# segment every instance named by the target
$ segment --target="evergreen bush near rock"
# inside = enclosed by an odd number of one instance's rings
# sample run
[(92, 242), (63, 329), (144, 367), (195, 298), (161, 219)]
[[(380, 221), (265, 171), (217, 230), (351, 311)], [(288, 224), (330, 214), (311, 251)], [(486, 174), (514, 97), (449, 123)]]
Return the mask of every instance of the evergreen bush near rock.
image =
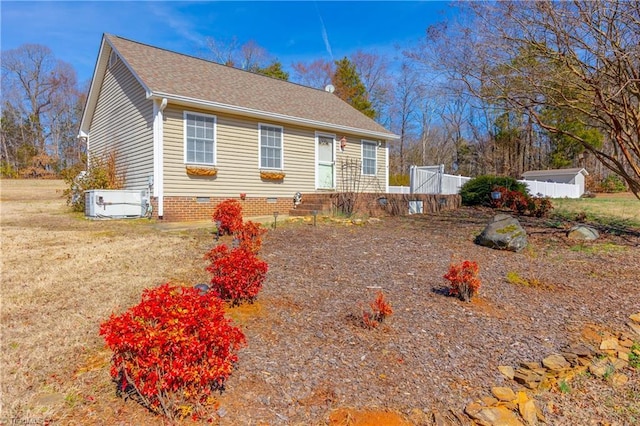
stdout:
[(513, 178), (504, 176), (483, 175), (472, 179), (467, 182), (461, 187), (460, 192), (463, 205), (470, 206), (478, 205), (485, 206), (492, 206), (491, 192), (498, 187), (503, 187), (509, 190), (519, 192), (524, 196), (528, 196), (527, 186)]

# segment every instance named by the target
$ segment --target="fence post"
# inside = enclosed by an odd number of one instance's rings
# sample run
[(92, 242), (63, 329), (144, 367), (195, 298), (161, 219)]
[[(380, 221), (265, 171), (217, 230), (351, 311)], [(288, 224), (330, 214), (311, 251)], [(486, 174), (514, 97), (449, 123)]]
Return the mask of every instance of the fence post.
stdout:
[(411, 165), (413, 166), (410, 166), (410, 177), (409, 194), (413, 194), (415, 186), (415, 178), (414, 173), (415, 175), (415, 170), (416, 166), (415, 165)]

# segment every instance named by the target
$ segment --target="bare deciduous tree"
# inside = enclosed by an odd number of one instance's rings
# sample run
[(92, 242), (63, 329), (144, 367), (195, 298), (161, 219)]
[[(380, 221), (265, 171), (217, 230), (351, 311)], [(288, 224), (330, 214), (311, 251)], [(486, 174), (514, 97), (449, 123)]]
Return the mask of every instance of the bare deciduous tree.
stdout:
[(25, 44), (16, 49), (2, 51), (2, 81), (3, 105), (2, 151), (3, 161), (19, 169), (30, 167), (34, 175), (43, 172), (52, 173), (51, 166), (56, 163), (61, 155), (60, 142), (63, 139), (75, 141), (76, 125), (81, 113), (81, 108), (77, 108), (80, 94), (77, 88), (76, 73), (71, 65), (56, 59), (48, 47), (35, 44)]
[(239, 42), (238, 38), (235, 36), (227, 40), (219, 39), (208, 37), (205, 40), (205, 45), (207, 50), (204, 55), (208, 59), (221, 64), (249, 71), (254, 71), (266, 66), (271, 59), (271, 55), (262, 47), (252, 40), (242, 43)]
[(392, 80), (389, 69), (389, 63), (387, 58), (376, 53), (366, 52), (359, 50), (350, 55), (351, 62), (355, 65), (356, 71), (360, 77), (368, 94), (372, 107), (377, 113), (377, 121), (383, 124), (389, 124), (389, 118), (386, 112), (390, 106), (393, 88)]
[(491, 103), (496, 110), (520, 114), (545, 131), (575, 141), (607, 167), (624, 179), (633, 193), (640, 197), (640, 2), (582, 1), (570, 2), (473, 2), (464, 4), (468, 21), (459, 27), (435, 28), (429, 33), (430, 41), (438, 46), (438, 59), (450, 76), (464, 82), (470, 93)]
[(323, 59), (318, 59), (308, 64), (301, 62), (294, 63), (292, 67), (294, 71), (294, 80), (299, 83), (313, 88), (323, 89), (330, 83), (335, 70), (335, 65), (331, 62), (326, 61)]

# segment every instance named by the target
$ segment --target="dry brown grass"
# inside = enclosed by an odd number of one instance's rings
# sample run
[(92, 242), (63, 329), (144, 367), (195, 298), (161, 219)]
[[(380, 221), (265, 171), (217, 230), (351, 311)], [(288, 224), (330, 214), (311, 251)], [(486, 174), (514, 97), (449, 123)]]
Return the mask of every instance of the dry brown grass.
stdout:
[(114, 392), (107, 376), (109, 355), (98, 332), (99, 325), (114, 311), (121, 311), (137, 303), (143, 289), (171, 280), (193, 283), (206, 279), (203, 260), (194, 253), (203, 253), (213, 242), (208, 229), (166, 232), (158, 229), (158, 225), (145, 219), (128, 221), (90, 221), (77, 214), (70, 213), (61, 196), (65, 184), (61, 181), (2, 180), (0, 192), (0, 205), (2, 232), (2, 296), (0, 308), (1, 356), (2, 363), (0, 421), (53, 418), (60, 420), (76, 403)]
[[(56, 424), (162, 424), (162, 419), (151, 416), (138, 406), (117, 398), (108, 374), (110, 354), (98, 333), (99, 325), (114, 311), (120, 312), (137, 303), (143, 289), (171, 280), (191, 284), (208, 280), (201, 257), (213, 244), (209, 222), (197, 226), (161, 226), (147, 219), (126, 221), (89, 221), (67, 209), (61, 196), (62, 181), (0, 181), (2, 296), (0, 300), (0, 386), (0, 424), (53, 419)], [(443, 304), (434, 292), (414, 297), (416, 275), (394, 270), (414, 262), (413, 254), (405, 258), (393, 256), (393, 268), (383, 263), (377, 270), (355, 266), (351, 254), (368, 246), (396, 255), (398, 236), (412, 247), (422, 247), (422, 253), (452, 253), (462, 249), (479, 256), (468, 233), (485, 221), (465, 214), (455, 218), (442, 216), (398, 221), (392, 231), (379, 226), (376, 232), (358, 232), (359, 227), (324, 228), (322, 233), (301, 224), (270, 237), (271, 252), (267, 252), (274, 286), (268, 287), (258, 303), (233, 310), (229, 315), (253, 334), (250, 350), (245, 350), (242, 374), (234, 376), (235, 384), (223, 396), (227, 413), (224, 424), (248, 424), (252, 413), (279, 424), (278, 414), (293, 409), (289, 395), (303, 395), (315, 386), (321, 397), (316, 420), (326, 404), (355, 403), (345, 393), (374, 402), (388, 382), (367, 383), (368, 378), (381, 376), (377, 365), (390, 365), (383, 354), (378, 363), (360, 364), (360, 346), (354, 345), (340, 313), (361, 283), (378, 282), (380, 273), (396, 286), (398, 311), (395, 334), (383, 335), (408, 344), (416, 339), (411, 331), (416, 323), (453, 341), (462, 334), (450, 325), (442, 326), (432, 318), (445, 318), (456, 305)], [(504, 275), (522, 260), (509, 254), (484, 253), (486, 286), (485, 298), (471, 304), (487, 326), (482, 343), (464, 347), (453, 361), (446, 356), (447, 346), (432, 339), (426, 343), (423, 357), (390, 366), (397, 377), (412, 376), (396, 385), (413, 386), (416, 371), (440, 372), (444, 365), (465, 368), (460, 375), (466, 389), (449, 386), (450, 393), (414, 393), (425, 405), (435, 401), (454, 401), (452, 408), (459, 409), (457, 395), (467, 395), (472, 378), (495, 376), (495, 368), (479, 370), (475, 354), (482, 348), (492, 354), (524, 350), (501, 344), (514, 338), (541, 353), (546, 347), (537, 348), (533, 330), (544, 331), (545, 344), (556, 341), (565, 329), (559, 325), (568, 306), (573, 306), (570, 329), (584, 316), (602, 322), (622, 324), (638, 294), (632, 286), (638, 276), (633, 249), (606, 253), (606, 269), (599, 266), (603, 260), (596, 254), (579, 254), (562, 245), (555, 232), (537, 233), (538, 246), (558, 250), (548, 256), (539, 278), (562, 277), (563, 288), (547, 302), (546, 289), (532, 288), (514, 291), (504, 281)], [(616, 393), (603, 385), (588, 394), (573, 392), (576, 410), (599, 408), (611, 394), (620, 418), (637, 416), (637, 373), (628, 387)], [(344, 367), (334, 370), (333, 364), (323, 365), (319, 372), (308, 371), (313, 345), (303, 342), (318, 342), (328, 358), (336, 356), (331, 351), (359, 353)], [(420, 260), (426, 271), (439, 279), (442, 273), (432, 267), (448, 261), (437, 256)], [(325, 367), (336, 378), (336, 392), (323, 383)], [(326, 349), (321, 346), (318, 330), (335, 337)], [(384, 401), (406, 397), (390, 386)], [(442, 389), (428, 376), (424, 376), (419, 386)], [(595, 287), (595, 299), (572, 288)], [(546, 322), (536, 316), (540, 306), (550, 311)], [(343, 378), (354, 377), (367, 367), (368, 373), (347, 385)], [(464, 315), (468, 324), (477, 327), (475, 316)], [(377, 349), (380, 342), (359, 330)], [(285, 373), (263, 377), (275, 368)], [(300, 385), (300, 377), (308, 374), (310, 382)], [(483, 363), (490, 366), (489, 356), (478, 356)], [(328, 277), (332, 277), (334, 289), (326, 288)], [(418, 233), (430, 235), (426, 245), (421, 238)], [(392, 256), (375, 257), (375, 263)], [(405, 367), (412, 361), (420, 368)]]
[(636, 226), (640, 226), (640, 200), (630, 193), (603, 194), (599, 193), (595, 198), (563, 199), (554, 199), (553, 202), (557, 213), (565, 216), (574, 215), (582, 215), (588, 218), (599, 218), (601, 222), (615, 222), (626, 221), (629, 225)]

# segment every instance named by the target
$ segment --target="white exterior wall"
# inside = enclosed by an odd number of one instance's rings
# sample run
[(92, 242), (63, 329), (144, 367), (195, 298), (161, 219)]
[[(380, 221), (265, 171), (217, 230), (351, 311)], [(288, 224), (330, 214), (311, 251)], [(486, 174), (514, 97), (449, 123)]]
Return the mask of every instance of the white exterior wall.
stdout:
[(124, 171), (126, 177), (125, 184), (125, 189), (147, 189), (149, 176), (153, 176), (153, 101), (146, 99), (146, 93), (134, 76), (128, 70), (122, 61), (118, 60), (113, 66), (107, 68), (88, 135), (88, 148), (91, 156), (100, 156), (113, 150), (117, 152), (117, 166), (120, 171)]

